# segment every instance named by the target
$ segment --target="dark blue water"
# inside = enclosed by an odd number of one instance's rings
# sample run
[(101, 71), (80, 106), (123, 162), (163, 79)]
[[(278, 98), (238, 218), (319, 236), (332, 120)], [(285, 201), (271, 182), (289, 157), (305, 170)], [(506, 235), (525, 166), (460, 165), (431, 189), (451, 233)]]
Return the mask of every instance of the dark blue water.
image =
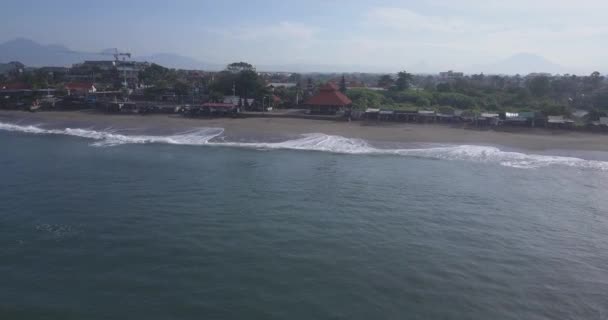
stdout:
[(147, 144), (94, 147), (83, 138), (0, 132), (0, 319), (604, 319), (608, 318), (608, 174), (604, 171), (555, 166), (533, 169), (518, 169), (494, 164), (385, 155), (346, 155), (318, 152)]

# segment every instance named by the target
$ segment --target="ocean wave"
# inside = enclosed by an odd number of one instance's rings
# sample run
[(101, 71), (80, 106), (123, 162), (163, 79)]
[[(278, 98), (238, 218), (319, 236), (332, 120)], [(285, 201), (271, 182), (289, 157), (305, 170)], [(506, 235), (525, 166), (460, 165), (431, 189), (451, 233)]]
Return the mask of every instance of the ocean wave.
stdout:
[(392, 149), (376, 148), (363, 140), (319, 133), (305, 134), (298, 138), (281, 142), (230, 142), (216, 139), (224, 133), (224, 128), (203, 128), (166, 136), (144, 135), (126, 135), (110, 129), (102, 131), (87, 129), (46, 129), (33, 125), (23, 125), (4, 123), (0, 122), (0, 130), (21, 132), (35, 134), (51, 134), (73, 136), (96, 140), (90, 145), (100, 147), (134, 144), (159, 143), (182, 145), (200, 145), (242, 147), (260, 149), (282, 149), (316, 151), (349, 154), (361, 154), (394, 155), (445, 160), (473, 161), (483, 163), (493, 163), (508, 167), (521, 168), (537, 168), (551, 166), (563, 166), (608, 171), (608, 162), (561, 156), (540, 155), (503, 151), (496, 147), (487, 146), (467, 145), (433, 147), (414, 149)]
[(209, 140), (221, 135), (225, 131), (221, 128), (204, 128), (166, 136), (142, 135), (127, 135), (119, 133), (121, 130), (114, 130), (110, 129), (102, 131), (87, 129), (72, 128), (58, 129), (46, 129), (33, 125), (23, 125), (4, 123), (0, 123), (0, 130), (38, 134), (67, 135), (96, 140), (98, 140), (91, 145), (96, 146), (113, 146), (125, 144), (165, 143), (168, 144), (191, 145), (201, 145), (208, 144)]

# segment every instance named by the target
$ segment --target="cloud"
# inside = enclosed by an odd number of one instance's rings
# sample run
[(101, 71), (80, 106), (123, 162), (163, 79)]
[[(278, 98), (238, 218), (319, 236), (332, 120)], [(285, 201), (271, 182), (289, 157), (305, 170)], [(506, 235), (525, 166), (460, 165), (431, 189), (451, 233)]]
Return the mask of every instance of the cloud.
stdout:
[(374, 25), (388, 28), (399, 31), (413, 32), (418, 31), (426, 31), (448, 33), (456, 33), (467, 32), (474, 28), (477, 29), (484, 26), (478, 25), (474, 25), (464, 20), (447, 16), (429, 15), (423, 15), (408, 9), (387, 7), (378, 7), (372, 9), (367, 15), (367, 23), (372, 26)]
[[(463, 0), (458, 2), (443, 0), (432, 0), (425, 6), (419, 7), (415, 10), (408, 8), (384, 7), (376, 7), (366, 12), (364, 21), (367, 32), (362, 32), (361, 37), (366, 37), (375, 41), (376, 45), (391, 48), (397, 40), (416, 46), (421, 55), (442, 56), (431, 49), (450, 51), (444, 57), (455, 64), (476, 59), (492, 60), (521, 52), (532, 52), (546, 56), (561, 63), (576, 64), (584, 60), (600, 62), (600, 53), (605, 51), (604, 39), (608, 36), (608, 19), (589, 19), (590, 15), (597, 14), (591, 8), (608, 9), (608, 1), (553, 1), (542, 0), (534, 1)], [(588, 15), (575, 17), (571, 12), (580, 12), (581, 6)]]
[(608, 2), (604, 0), (580, 0), (576, 1), (570, 0), (511, 0), (507, 1), (503, 0), (461, 0), (457, 1), (449, 0), (428, 0), (428, 4), (435, 8), (439, 8), (443, 10), (450, 9), (464, 9), (469, 12), (484, 11), (492, 11), (505, 14), (505, 11), (533, 13), (540, 12), (554, 14), (570, 14), (573, 12), (584, 12), (587, 14), (592, 14), (598, 10), (608, 10)]
[[(600, 53), (605, 51), (602, 39), (608, 36), (608, 22), (595, 20), (574, 22), (559, 12), (573, 6), (568, 2), (557, 1), (557, 11), (547, 7), (542, 14), (516, 15), (500, 15), (501, 11), (526, 10), (500, 1), (465, 0), (461, 7), (439, 0), (432, 0), (431, 6), (446, 4), (442, 9), (390, 7), (372, 7), (353, 18), (347, 33), (338, 26), (287, 21), (265, 24), (248, 24), (219, 29), (205, 29), (219, 60), (236, 60), (245, 59), (258, 64), (291, 64), (298, 63), (373, 66), (399, 69), (414, 65), (422, 60), (428, 61), (433, 69), (464, 68), (474, 64), (489, 63), (522, 52), (530, 52), (541, 55), (564, 65), (597, 64), (602, 60)], [(532, 4), (529, 10), (541, 10), (542, 5)], [(475, 10), (487, 10), (484, 14), (474, 14)], [(608, 6), (598, 2), (597, 7)], [(523, 0), (513, 0), (523, 5)]]
[(263, 25), (243, 25), (224, 28), (206, 28), (204, 31), (207, 36), (207, 41), (213, 44), (214, 49), (217, 53), (216, 60), (227, 61), (246, 59), (259, 64), (284, 63), (292, 62), (306, 58), (305, 52), (317, 45), (317, 38), (320, 28), (283, 20), (282, 22)]

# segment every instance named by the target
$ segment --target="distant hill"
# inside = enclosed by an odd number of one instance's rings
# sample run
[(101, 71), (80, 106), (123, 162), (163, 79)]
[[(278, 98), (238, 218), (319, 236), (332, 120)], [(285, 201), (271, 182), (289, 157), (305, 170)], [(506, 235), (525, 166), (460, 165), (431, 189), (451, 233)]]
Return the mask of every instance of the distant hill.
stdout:
[[(0, 63), (6, 63), (12, 61), (19, 61), (29, 67), (54, 66), (67, 66), (87, 60), (113, 60), (112, 54), (115, 49), (108, 49), (102, 50), (98, 53), (90, 53), (71, 50), (65, 46), (61, 45), (44, 45), (29, 39), (22, 38), (18, 38), (0, 44)], [(222, 69), (224, 65), (217, 65), (207, 64), (192, 58), (170, 53), (163, 53), (147, 56), (133, 56), (133, 60), (153, 62), (169, 68), (194, 69), (202, 69), (211, 70)]]
[(536, 72), (543, 72), (556, 74), (557, 73), (567, 73), (568, 71), (563, 67), (539, 55), (528, 53), (519, 53), (494, 63), (485, 65), (477, 65), (473, 66), (467, 70), (464, 70), (468, 73), (478, 73), (482, 72), (488, 74), (508, 74), (510, 75), (519, 74), (523, 75)]
[(19, 61), (28, 66), (38, 67), (41, 66), (64, 66), (79, 62), (86, 60), (107, 60), (108, 56), (99, 55), (90, 53), (80, 52), (73, 51), (62, 45), (43, 45), (31, 40), (22, 38), (17, 38), (0, 44), (0, 62)]
[(156, 54), (147, 56), (134, 56), (133, 59), (139, 61), (146, 61), (164, 66), (170, 68), (182, 69), (199, 70), (210, 70), (212, 71), (221, 70), (226, 66), (217, 64), (211, 64), (205, 63), (193, 58), (171, 53), (160, 53)]
[(327, 64), (296, 63), (292, 64), (256, 64), (255, 66), (258, 71), (271, 72), (285, 72), (308, 73), (375, 73), (386, 73), (395, 72), (395, 68), (391, 67), (382, 67), (365, 65), (351, 64)]
[[(29, 67), (52, 66), (67, 66), (87, 60), (112, 60), (113, 49), (102, 50), (97, 53), (74, 51), (61, 44), (44, 45), (29, 39), (18, 38), (0, 44), (0, 63), (6, 63), (12, 61), (19, 61)], [(538, 55), (527, 53), (520, 53), (491, 64), (473, 66), (462, 71), (466, 73), (507, 74), (527, 74), (533, 72), (568, 73), (566, 69)], [(294, 63), (281, 65), (256, 65), (257, 69), (261, 71), (319, 72), (397, 72), (400, 68), (370, 66), (360, 65), (342, 65), (302, 64)], [(200, 61), (194, 58), (171, 53), (160, 53), (144, 56), (133, 55), (133, 60), (153, 62), (169, 68), (214, 70), (222, 70), (226, 64), (212, 64)], [(437, 72), (437, 68), (433, 68), (432, 64), (422, 61), (405, 69), (412, 72)]]

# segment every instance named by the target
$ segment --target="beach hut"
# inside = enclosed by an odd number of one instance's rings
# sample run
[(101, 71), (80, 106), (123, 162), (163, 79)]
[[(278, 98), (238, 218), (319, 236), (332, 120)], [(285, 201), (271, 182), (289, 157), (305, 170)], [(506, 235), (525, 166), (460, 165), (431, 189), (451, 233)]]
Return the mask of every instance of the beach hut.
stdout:
[(591, 124), (595, 126), (597, 126), (603, 128), (608, 128), (608, 117), (600, 117), (598, 121), (593, 121)]
[(456, 111), (455, 114), (459, 117), (460, 121), (462, 121), (468, 123), (475, 123), (476, 119), (477, 119), (477, 115), (474, 111), (468, 110), (464, 110), (462, 111)]
[[(111, 102), (106, 102), (102, 105), (104, 109), (106, 112), (117, 113), (136, 113), (138, 112), (137, 105), (135, 102), (123, 101), (109, 101)], [(65, 98), (64, 101), (66, 100)]]
[(119, 112), (124, 113), (138, 113), (139, 111), (138, 106), (136, 103), (132, 102), (121, 102), (123, 103), (119, 103)]
[(504, 124), (508, 125), (519, 126), (530, 126), (535, 127), (536, 113), (534, 112), (506, 112), (504, 119)]
[(546, 126), (552, 128), (562, 128), (571, 127), (574, 123), (574, 121), (567, 119), (563, 116), (559, 115), (561, 116), (549, 116), (547, 117)]
[(15, 83), (8, 83), (4, 84), (0, 83), (0, 100), (1, 98), (0, 106), (6, 106), (15, 107), (19, 108), (25, 106), (25, 102), (29, 102), (33, 99), (34, 91), (30, 85), (20, 82)]
[(442, 122), (449, 123), (456, 122), (459, 118), (460, 117), (456, 116), (454, 112), (446, 112), (442, 113), (437, 113), (437, 116), (436, 114), (437, 121)]
[(377, 120), (380, 112), (380, 109), (378, 108), (367, 108), (365, 112), (364, 118), (367, 120)]
[(338, 111), (342, 110), (346, 107), (350, 107), (352, 105), (352, 101), (347, 96), (340, 92), (337, 86), (332, 83), (327, 83), (319, 88), (319, 92), (306, 101), (305, 103), (309, 108), (311, 114), (318, 114), (335, 115)]
[(418, 122), (426, 123), (430, 122), (434, 122), (436, 119), (436, 112), (431, 110), (418, 110), (417, 114), (417, 118)]
[(476, 124), (479, 126), (497, 126), (500, 122), (499, 114), (497, 113), (483, 112), (476, 119)]
[(213, 115), (220, 116), (233, 115), (239, 112), (238, 106), (231, 103), (216, 103), (209, 102), (201, 104), (201, 110), (202, 114)]
[(572, 113), (572, 117), (579, 119), (582, 119), (588, 116), (589, 115), (589, 111), (581, 109), (575, 109)]
[(93, 82), (71, 82), (65, 84), (64, 87), (68, 94), (69, 95), (79, 95), (83, 96), (91, 93), (95, 93), (97, 90)]
[(379, 121), (380, 120), (389, 121), (394, 120), (394, 111), (392, 110), (380, 110), (378, 114)]
[(400, 121), (406, 121), (408, 122), (415, 121), (417, 116), (417, 110), (395, 110), (394, 113), (395, 120)]

